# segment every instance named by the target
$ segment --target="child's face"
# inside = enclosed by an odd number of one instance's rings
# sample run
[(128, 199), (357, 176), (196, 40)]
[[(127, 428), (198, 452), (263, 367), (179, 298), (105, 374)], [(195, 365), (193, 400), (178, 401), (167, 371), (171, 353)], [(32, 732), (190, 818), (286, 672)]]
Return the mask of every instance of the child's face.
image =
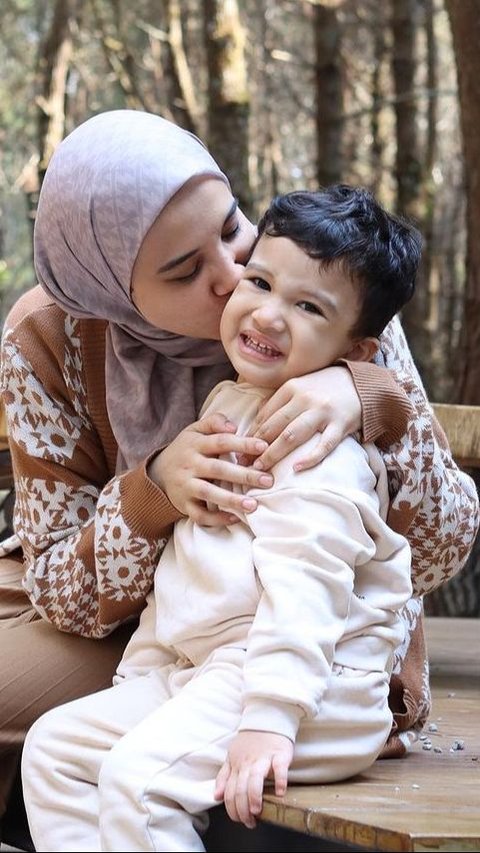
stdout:
[(245, 272), (224, 310), (220, 328), (223, 345), (241, 380), (258, 386), (276, 389), (288, 379), (318, 370), (329, 365), (340, 357), (349, 355), (356, 346), (349, 335), (358, 317), (360, 306), (358, 288), (336, 264), (324, 271), (320, 270), (319, 261), (311, 258), (289, 238), (264, 236), (259, 241), (246, 267)]

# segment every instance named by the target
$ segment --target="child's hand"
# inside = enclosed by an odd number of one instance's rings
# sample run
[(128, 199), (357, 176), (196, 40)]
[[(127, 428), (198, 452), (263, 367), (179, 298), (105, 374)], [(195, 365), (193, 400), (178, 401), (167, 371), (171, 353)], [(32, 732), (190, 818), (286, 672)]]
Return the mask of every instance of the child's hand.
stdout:
[(269, 732), (251, 730), (237, 733), (230, 746), (227, 759), (217, 775), (215, 794), (217, 800), (224, 799), (226, 810), (232, 820), (244, 823), (247, 828), (254, 828), (256, 824), (255, 816), (261, 813), (262, 807), (264, 782), (267, 777), (273, 778), (275, 785), (275, 795), (282, 796), (286, 793), (288, 770), (293, 757), (294, 746), (291, 740), (285, 736)]

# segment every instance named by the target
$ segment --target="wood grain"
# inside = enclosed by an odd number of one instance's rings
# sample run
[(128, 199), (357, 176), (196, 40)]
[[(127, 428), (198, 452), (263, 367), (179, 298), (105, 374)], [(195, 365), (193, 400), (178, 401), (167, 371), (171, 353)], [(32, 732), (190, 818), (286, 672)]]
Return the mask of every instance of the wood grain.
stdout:
[(466, 467), (480, 467), (480, 407), (446, 404), (432, 404), (436, 416), (447, 436), (452, 453), (457, 462)]
[[(405, 759), (379, 761), (366, 773), (344, 783), (320, 786), (292, 786), (283, 799), (266, 794), (262, 819), (329, 840), (351, 844), (368, 850), (391, 851), (480, 851), (480, 624), (476, 619), (426, 619), (434, 709), (429, 721), (439, 727), (437, 732), (425, 731), (432, 743), (432, 751), (423, 750), (423, 741), (415, 745), (411, 754)], [(464, 750), (450, 751), (455, 741), (464, 741)]]

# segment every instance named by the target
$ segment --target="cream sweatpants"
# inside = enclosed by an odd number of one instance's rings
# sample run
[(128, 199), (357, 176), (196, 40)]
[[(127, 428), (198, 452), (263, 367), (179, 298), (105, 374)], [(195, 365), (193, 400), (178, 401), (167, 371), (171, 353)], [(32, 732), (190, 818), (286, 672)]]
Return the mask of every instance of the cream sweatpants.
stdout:
[[(242, 697), (242, 674), (245, 652), (240, 648), (224, 647), (213, 652), (199, 668), (175, 659), (145, 675), (125, 679), (113, 687), (49, 711), (34, 725), (26, 740), (23, 761), (25, 799), (32, 836), (38, 851), (204, 851), (200, 833), (206, 826), (208, 809), (216, 804), (213, 797), (215, 779), (240, 721)], [(334, 667), (318, 717), (301, 723), (288, 780), (295, 783), (327, 783), (345, 778), (369, 768), (379, 753), (390, 731), (391, 715), (388, 706), (388, 673), (370, 672)]]

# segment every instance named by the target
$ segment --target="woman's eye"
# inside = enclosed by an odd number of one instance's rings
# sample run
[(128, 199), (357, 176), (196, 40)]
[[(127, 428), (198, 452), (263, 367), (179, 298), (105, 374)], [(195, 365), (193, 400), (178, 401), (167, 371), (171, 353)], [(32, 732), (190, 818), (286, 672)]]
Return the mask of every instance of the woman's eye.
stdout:
[(237, 235), (240, 231), (240, 224), (237, 222), (234, 227), (233, 227), (227, 232), (222, 234), (222, 240), (226, 242), (232, 241)]
[(259, 289), (267, 291), (271, 290), (269, 283), (263, 279), (259, 277), (252, 277), (254, 278), (250, 279), (255, 286)]
[(193, 280), (198, 274), (200, 270), (201, 264), (196, 264), (195, 268), (189, 273), (185, 275), (176, 277), (174, 280), (176, 282), (187, 282)]
[(301, 308), (308, 313), (316, 314), (322, 316), (323, 314), (321, 310), (315, 304), (308, 301), (302, 301), (296, 304)]

